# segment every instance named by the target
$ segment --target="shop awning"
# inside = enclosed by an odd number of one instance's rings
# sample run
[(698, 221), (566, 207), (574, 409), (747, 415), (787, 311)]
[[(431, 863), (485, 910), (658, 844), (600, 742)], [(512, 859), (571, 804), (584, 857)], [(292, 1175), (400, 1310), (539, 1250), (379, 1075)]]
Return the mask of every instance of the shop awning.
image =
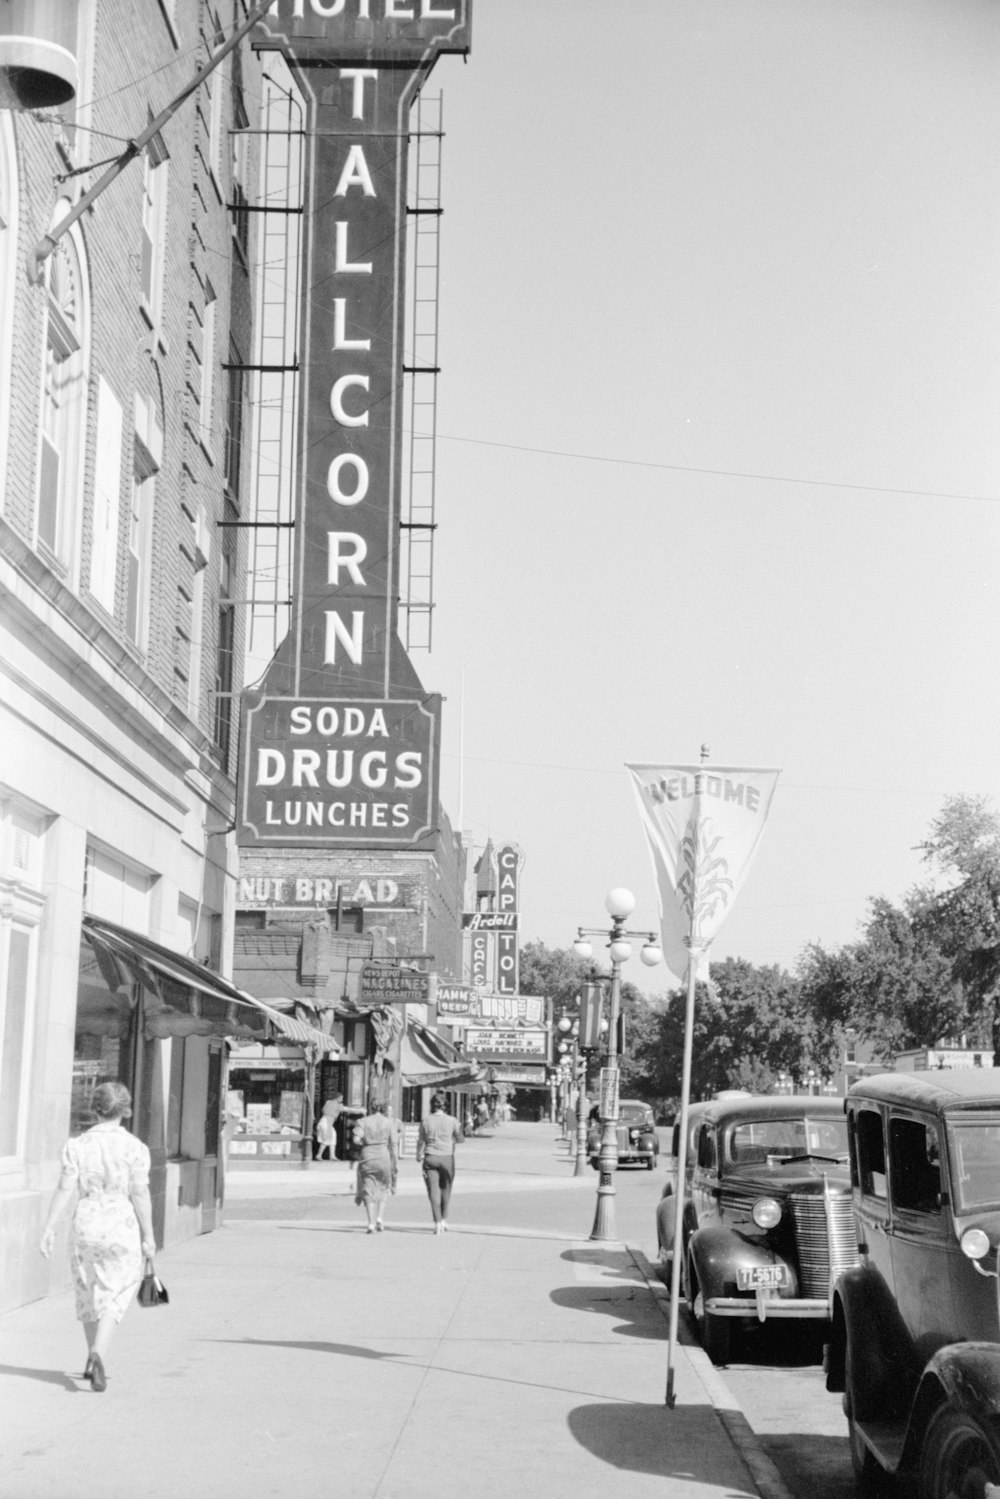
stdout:
[(410, 1018), (400, 1039), (400, 1069), (402, 1081), (406, 1086), (455, 1086), (480, 1080), (484, 1075), (479, 1065), (467, 1059), (449, 1042), (436, 1032)]
[(326, 1053), (342, 1050), (335, 1038), (258, 1000), (199, 963), (174, 952), (151, 939), (100, 918), (87, 915), (83, 920), (83, 933), (97, 955), (105, 981), (113, 991), (123, 983), (119, 965), (152, 997), (144, 1000), (144, 1028), (149, 1039), (191, 1034), (241, 1036), (257, 1040), (268, 1039), (273, 1030), (301, 1045), (313, 1044)]

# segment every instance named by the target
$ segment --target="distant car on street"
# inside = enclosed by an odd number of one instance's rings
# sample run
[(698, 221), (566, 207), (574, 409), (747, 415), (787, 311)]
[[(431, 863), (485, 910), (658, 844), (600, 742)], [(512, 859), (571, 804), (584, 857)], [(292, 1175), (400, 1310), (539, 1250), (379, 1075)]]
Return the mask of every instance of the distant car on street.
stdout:
[(1000, 1069), (969, 1068), (880, 1075), (859, 1080), (847, 1097), (853, 1195), (860, 1250), (859, 1265), (841, 1275), (834, 1289), (832, 1333), (827, 1359), (827, 1389), (842, 1393), (858, 1492), (873, 1493), (893, 1474), (898, 1491), (928, 1499), (1000, 1499), (1000, 1315), (998, 1265), (1000, 1238)]
[[(828, 1323), (834, 1278), (857, 1262), (857, 1239), (849, 1184), (847, 1131), (841, 1098), (729, 1095), (699, 1106), (691, 1127), (691, 1162), (683, 1216), (683, 1287), (703, 1345), (715, 1364), (728, 1363), (734, 1334), (780, 1319)], [(661, 1200), (660, 1209), (667, 1218), (671, 1205)]]
[[(617, 1133), (618, 1165), (639, 1164), (652, 1171), (658, 1161), (659, 1139), (656, 1131), (654, 1114), (650, 1105), (638, 1100), (620, 1100)], [(598, 1120), (592, 1120), (588, 1128), (587, 1147), (589, 1160), (594, 1169), (598, 1169), (602, 1127)]]

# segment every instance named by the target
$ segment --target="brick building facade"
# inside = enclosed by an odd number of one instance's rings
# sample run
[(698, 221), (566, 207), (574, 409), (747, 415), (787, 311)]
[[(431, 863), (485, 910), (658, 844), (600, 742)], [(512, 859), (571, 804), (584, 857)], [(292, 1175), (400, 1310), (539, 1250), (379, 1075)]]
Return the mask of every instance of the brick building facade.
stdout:
[(247, 13), (242, 0), (81, 0), (73, 6), (78, 89), (68, 105), (36, 111), (0, 110), (0, 814), (0, 1307), (30, 1301), (64, 1279), (64, 1254), (44, 1263), (35, 1250), (64, 1139), (86, 1121), (87, 1094), (101, 1077), (122, 1075), (136, 1094), (135, 1130), (151, 1147), (156, 1234), (166, 1242), (214, 1227), (221, 1198), (219, 1132), (225, 1036), (260, 1031), (260, 1013), (239, 1006), (219, 974), (231, 953), (235, 903), (234, 772), (241, 633), (242, 528), (250, 493), (243, 437), (250, 420), (244, 369), (253, 356), (254, 197), (258, 149), (249, 125), (260, 107), (262, 62), (244, 45), (229, 56), (42, 260), (32, 280), (33, 252), (113, 157), (176, 95)]

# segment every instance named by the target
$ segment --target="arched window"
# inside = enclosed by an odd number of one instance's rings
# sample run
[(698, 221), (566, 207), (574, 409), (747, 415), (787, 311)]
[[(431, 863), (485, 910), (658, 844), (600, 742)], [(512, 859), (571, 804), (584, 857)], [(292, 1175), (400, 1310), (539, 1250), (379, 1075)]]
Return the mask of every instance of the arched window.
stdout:
[[(87, 410), (87, 313), (81, 242), (72, 231), (63, 235), (44, 265), (43, 284), (46, 300), (36, 518), (36, 535), (39, 546), (66, 569), (74, 586), (79, 559), (80, 494), (85, 445)], [(56, 225), (69, 209), (65, 200), (58, 205), (52, 221)]]
[(7, 436), (9, 429), (16, 283), (15, 278), (18, 232), (18, 207), (16, 161), (13, 132), (8, 113), (0, 111), (0, 512), (4, 507), (4, 500), (7, 464)]

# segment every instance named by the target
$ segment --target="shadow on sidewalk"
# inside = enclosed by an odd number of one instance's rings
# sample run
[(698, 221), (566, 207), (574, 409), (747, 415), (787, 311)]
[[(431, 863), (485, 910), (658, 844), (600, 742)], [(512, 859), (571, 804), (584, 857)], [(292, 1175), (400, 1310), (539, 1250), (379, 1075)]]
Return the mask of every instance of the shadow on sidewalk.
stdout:
[(266, 1348), (283, 1348), (381, 1361), (398, 1361), (405, 1356), (393, 1352), (387, 1353), (380, 1352), (358, 1345), (331, 1342), (275, 1339), (264, 1339), (248, 1337), (244, 1338), (199, 1340), (213, 1343)]
[(629, 1337), (662, 1341), (664, 1337), (664, 1323), (647, 1291), (633, 1284), (617, 1287), (611, 1286), (607, 1288), (577, 1286), (558, 1288), (550, 1293), (550, 1298), (555, 1305), (569, 1310), (599, 1313), (624, 1319), (613, 1331)]
[[(574, 1439), (597, 1459), (619, 1470), (698, 1482), (717, 1488), (719, 1482), (711, 1476), (712, 1462), (706, 1451), (706, 1407), (697, 1405), (676, 1406), (670, 1411), (665, 1405), (615, 1404), (580, 1405), (568, 1415), (567, 1424)], [(734, 1490), (726, 1486), (727, 1499), (751, 1499), (752, 1490)], [(719, 1424), (720, 1449), (725, 1447), (724, 1434)], [(712, 1423), (718, 1421), (712, 1409)]]
[(72, 1393), (84, 1393), (81, 1383), (66, 1374), (55, 1371), (36, 1369), (20, 1366), (0, 1364), (0, 1376), (4, 1375), (57, 1385)]

